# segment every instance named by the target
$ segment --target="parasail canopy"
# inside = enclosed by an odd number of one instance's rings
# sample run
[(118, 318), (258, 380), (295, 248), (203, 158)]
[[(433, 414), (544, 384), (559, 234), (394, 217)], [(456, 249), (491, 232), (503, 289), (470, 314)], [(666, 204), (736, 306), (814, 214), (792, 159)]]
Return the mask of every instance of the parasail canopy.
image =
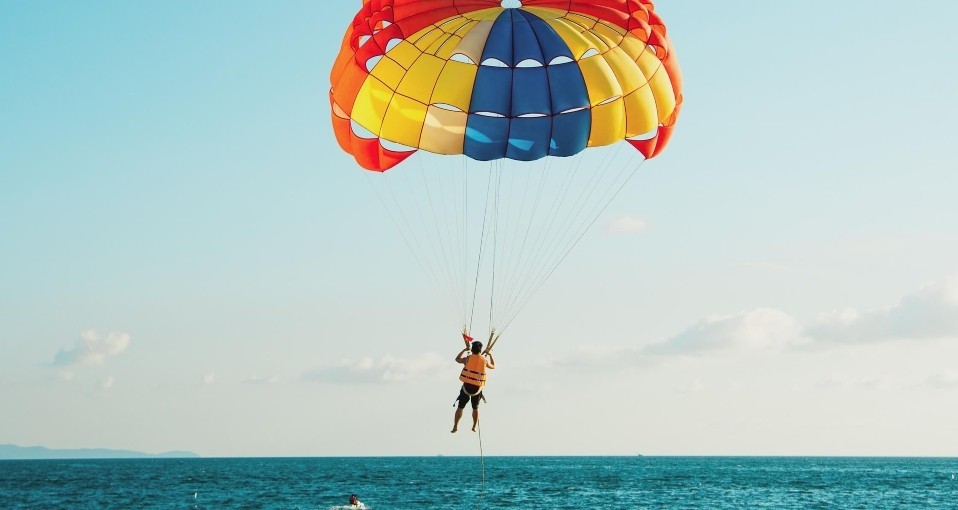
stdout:
[(366, 0), (347, 30), (331, 75), (332, 118), (337, 141), (365, 169), (381, 171), (391, 168), (418, 150), (447, 155), (462, 154), (478, 161), (507, 159), (529, 161), (549, 156), (572, 156), (589, 147), (604, 146), (627, 140), (648, 159), (658, 154), (669, 140), (682, 100), (680, 71), (664, 25), (649, 0)]

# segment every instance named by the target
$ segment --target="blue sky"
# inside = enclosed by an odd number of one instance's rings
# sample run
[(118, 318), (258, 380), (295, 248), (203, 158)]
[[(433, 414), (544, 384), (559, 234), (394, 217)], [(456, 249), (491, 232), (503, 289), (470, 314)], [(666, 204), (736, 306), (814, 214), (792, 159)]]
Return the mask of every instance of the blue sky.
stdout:
[[(193, 451), (206, 455), (320, 455), (475, 454), (472, 437), (447, 437), (456, 377), (457, 325), (426, 281), (349, 156), (338, 150), (329, 127), (328, 73), (343, 31), (360, 2), (65, 3), (0, 1), (0, 410), (0, 443)], [(516, 322), (499, 348), (483, 420), (486, 454), (864, 454), (958, 455), (949, 425), (958, 421), (958, 323), (958, 221), (955, 131), (954, 4), (947, 2), (775, 2), (658, 2), (684, 70), (686, 103), (673, 142), (662, 156), (644, 166)], [(641, 219), (648, 227), (627, 235), (607, 232), (621, 218)], [(547, 384), (542, 376), (560, 371), (569, 377)]]

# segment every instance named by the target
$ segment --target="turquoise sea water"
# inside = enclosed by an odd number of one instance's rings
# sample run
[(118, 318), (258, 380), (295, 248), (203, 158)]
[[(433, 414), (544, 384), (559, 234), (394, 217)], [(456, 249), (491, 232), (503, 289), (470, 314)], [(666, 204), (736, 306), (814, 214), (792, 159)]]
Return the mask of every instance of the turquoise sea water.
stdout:
[(334, 509), (347, 504), (349, 493), (356, 493), (369, 509), (590, 509), (691, 508), (714, 509), (764, 508), (917, 509), (958, 507), (958, 459), (930, 458), (664, 457), (485, 457), (485, 477), (478, 457), (393, 457), (385, 458), (282, 458), (0, 461), (0, 509), (37, 508), (103, 509), (190, 508)]

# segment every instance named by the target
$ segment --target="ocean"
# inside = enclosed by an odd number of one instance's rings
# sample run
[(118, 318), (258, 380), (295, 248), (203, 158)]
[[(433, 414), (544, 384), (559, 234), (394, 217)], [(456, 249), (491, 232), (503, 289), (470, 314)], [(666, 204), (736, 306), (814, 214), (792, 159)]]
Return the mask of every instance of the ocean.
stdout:
[(40, 508), (45, 509), (344, 509), (352, 492), (371, 510), (406, 509), (617, 509), (670, 508), (732, 509), (755, 508), (790, 509), (958, 509), (958, 458), (704, 457), (635, 457), (497, 457), (239, 458), (0, 461), (0, 509)]

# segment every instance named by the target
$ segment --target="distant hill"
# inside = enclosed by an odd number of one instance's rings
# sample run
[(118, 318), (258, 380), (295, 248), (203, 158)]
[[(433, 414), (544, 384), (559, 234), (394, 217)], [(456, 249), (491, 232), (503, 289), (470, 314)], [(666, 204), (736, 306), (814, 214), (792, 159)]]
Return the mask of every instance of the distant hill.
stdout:
[(52, 449), (41, 446), (24, 447), (15, 445), (0, 444), (0, 458), (5, 460), (14, 459), (119, 459), (142, 458), (199, 458), (198, 454), (187, 451), (173, 451), (156, 454), (127, 450), (101, 449), (95, 448), (73, 449)]

